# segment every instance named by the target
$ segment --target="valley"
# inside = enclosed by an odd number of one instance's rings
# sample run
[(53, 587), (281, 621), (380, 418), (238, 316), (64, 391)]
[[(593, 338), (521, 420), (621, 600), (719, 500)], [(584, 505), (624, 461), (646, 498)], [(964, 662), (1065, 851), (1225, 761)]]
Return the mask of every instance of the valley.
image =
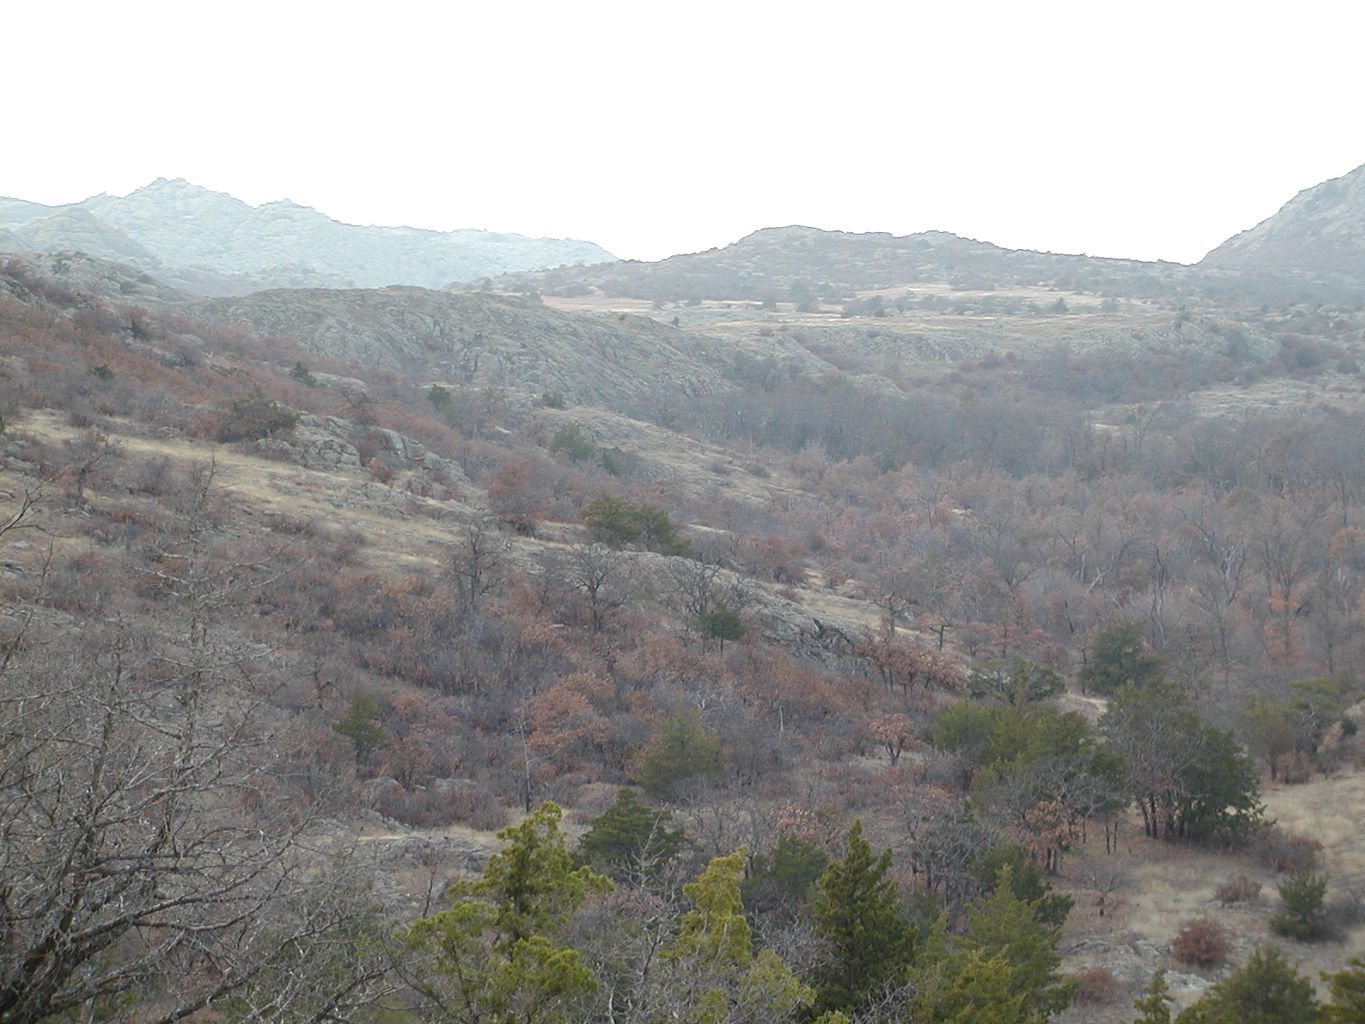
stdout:
[[(1181, 1021), (1195, 1021), (1266, 948), (1317, 987), (1361, 953), (1365, 682), (1365, 268), (1354, 229), (1360, 169), (1195, 267), (1005, 250), (938, 231), (905, 238), (777, 227), (716, 250), (661, 261), (450, 274), (436, 286), (322, 287), (310, 266), (297, 287), (223, 289), (205, 277), (248, 273), (226, 265), (158, 277), (161, 255), (23, 252), (0, 261), (0, 699), (8, 714), (0, 731), (0, 1020), (588, 1020), (1121, 1022), (1163, 968)], [(1259, 239), (1307, 238), (1322, 218), (1341, 226), (1333, 255), (1286, 267), (1307, 242), (1253, 248)], [(1322, 880), (1317, 910), (1285, 926), (1280, 887)], [(860, 947), (839, 909), (854, 903), (885, 932)], [(1189, 954), (1191, 921), (1214, 952)]]

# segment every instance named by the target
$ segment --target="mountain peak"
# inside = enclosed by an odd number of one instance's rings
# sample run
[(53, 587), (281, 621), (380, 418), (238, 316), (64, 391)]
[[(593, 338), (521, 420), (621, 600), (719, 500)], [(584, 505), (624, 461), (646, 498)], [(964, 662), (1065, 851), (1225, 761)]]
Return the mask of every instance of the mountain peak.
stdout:
[(150, 183), (132, 191), (122, 198), (127, 199), (138, 195), (175, 194), (213, 195), (233, 198), (226, 193), (216, 192), (191, 182), (182, 177), (172, 178), (159, 177)]
[[(218, 279), (242, 281), (242, 290), (271, 286), (294, 287), (299, 285), (380, 287), (393, 284), (440, 288), (455, 280), (473, 279), (511, 271), (612, 260), (611, 254), (592, 243), (471, 231), (441, 232), (402, 227), (378, 228), (344, 224), (288, 198), (253, 206), (229, 194), (204, 188), (183, 178), (159, 178), (123, 196), (99, 195), (65, 207), (43, 207), (18, 201), (5, 204), (0, 219), (10, 231), (9, 248), (19, 247), (31, 223), (42, 217), (52, 221), (42, 232), (43, 248), (84, 248), (93, 255), (111, 259), (128, 258), (129, 243), (139, 251), (138, 269), (186, 282), (207, 273)], [(86, 219), (75, 234), (64, 227), (78, 210)], [(118, 250), (105, 243), (115, 237), (122, 240)]]
[(1268, 273), (1322, 273), (1365, 279), (1365, 164), (1348, 173), (1299, 192), (1273, 216), (1231, 238), (1207, 254), (1200, 265)]

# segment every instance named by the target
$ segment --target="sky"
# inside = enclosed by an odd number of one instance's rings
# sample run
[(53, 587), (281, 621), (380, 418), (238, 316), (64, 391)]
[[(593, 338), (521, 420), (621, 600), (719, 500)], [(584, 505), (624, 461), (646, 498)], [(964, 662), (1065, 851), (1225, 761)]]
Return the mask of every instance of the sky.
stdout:
[(648, 260), (725, 245), (758, 228), (791, 224), (901, 234), (936, 228), (1014, 248), (1191, 262), (1228, 237), (1271, 215), (1296, 192), (1365, 164), (1365, 82), (1359, 56), (1365, 8), (1359, 1), (1053, 0), (838, 1), (582, 0), (172, 2), (47, 0), (7, 5), (1, 47), (8, 86), (0, 195), (59, 205), (102, 192), (121, 196), (159, 177), (182, 178), (256, 204), (287, 198), (349, 223), (472, 228), (592, 240), (621, 257)]

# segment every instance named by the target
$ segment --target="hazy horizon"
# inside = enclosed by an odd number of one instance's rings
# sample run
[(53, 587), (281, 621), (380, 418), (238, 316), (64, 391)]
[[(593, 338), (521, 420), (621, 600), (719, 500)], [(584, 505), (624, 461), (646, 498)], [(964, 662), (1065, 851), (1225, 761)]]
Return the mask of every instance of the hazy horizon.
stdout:
[[(0, 198), (19, 199), (53, 207), (71, 206), (103, 194), (118, 199), (124, 199), (161, 181), (185, 181), (191, 185), (235, 199), (254, 209), (283, 202), (307, 208), (340, 223), (362, 227), (401, 228), (417, 230), (445, 231), (452, 230), (482, 230), (504, 234), (516, 234), (528, 237), (567, 237), (571, 240), (595, 243), (613, 251), (593, 237), (549, 236), (542, 232), (504, 231), (495, 226), (472, 224), (456, 228), (437, 228), (421, 224), (373, 223), (361, 223), (336, 217), (329, 211), (291, 196), (282, 196), (257, 202), (251, 202), (226, 190), (212, 188), (179, 176), (161, 175), (141, 185), (119, 192), (104, 190), (66, 202), (44, 202), (24, 196), (5, 196)], [(657, 256), (639, 257), (613, 252), (619, 259), (652, 262), (676, 256), (723, 248), (739, 241), (748, 235), (762, 230), (789, 227), (808, 227), (832, 232), (898, 234), (875, 228), (857, 232), (847, 228), (818, 224), (793, 224), (773, 224), (757, 225), (741, 234), (696, 249), (680, 250)], [(1005, 245), (992, 238), (966, 235), (947, 226), (921, 228), (904, 234), (915, 234), (928, 231), (942, 231), (981, 242), (997, 245), (1003, 248), (1058, 253), (1062, 250), (1050, 250), (1028, 245)], [(1116, 253), (1089, 253), (1082, 254), (1095, 257), (1189, 264), (1197, 263), (1204, 254), (1190, 260), (1171, 260), (1161, 257), (1153, 259)], [(1276, 210), (1293, 196), (1285, 196), (1283, 201), (1276, 206)], [(1225, 238), (1210, 245), (1209, 249), (1216, 248)], [(1248, 224), (1240, 230), (1246, 230), (1256, 225)], [(1321, 182), (1315, 182), (1303, 188), (1310, 188)]]
[(1365, 162), (1354, 132), (1359, 94), (1356, 42), (1365, 32), (1365, 9), (1306, 0), (1292, 14), (1224, 3), (1105, 6), (1062, 0), (1027, 7), (999, 2), (947, 8), (855, 2), (833, 11), (770, 3), (641, 6), (612, 0), (571, 7), (535, 2), (513, 9), (441, 7), (405, 0), (374, 10), (341, 6), (319, 12), (246, 0), (225, 10), (142, 0), (116, 8), (81, 0), (59, 8), (26, 5), (10, 13), (12, 39), (61, 40), (61, 74), (47, 46), (16, 46), (8, 67), (14, 81), (42, 82), (42, 101), (15, 105), (0, 194), (59, 206), (102, 192), (121, 196), (161, 176), (185, 179), (256, 205), (287, 197), (345, 223), (493, 231), (590, 240), (624, 258), (650, 260), (722, 246), (762, 227), (802, 224), (850, 232), (944, 230), (1007, 247), (1187, 263), (1272, 214), (1294, 194)]

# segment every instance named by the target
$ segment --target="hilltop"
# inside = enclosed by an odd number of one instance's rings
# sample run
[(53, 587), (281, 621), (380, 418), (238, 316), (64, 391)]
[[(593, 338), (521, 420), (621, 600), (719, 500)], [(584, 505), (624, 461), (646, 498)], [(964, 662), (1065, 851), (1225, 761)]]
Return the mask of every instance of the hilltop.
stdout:
[(170, 284), (201, 294), (238, 294), (269, 287), (378, 287), (399, 284), (439, 288), (454, 279), (612, 259), (612, 255), (592, 243), (472, 230), (438, 231), (401, 227), (356, 226), (338, 222), (313, 209), (285, 200), (253, 207), (224, 193), (211, 191), (181, 179), (160, 179), (123, 197), (101, 194), (67, 206), (46, 206), (18, 199), (0, 199), (0, 251), (80, 250), (94, 256), (126, 262)]
[(1270, 218), (1222, 243), (1205, 257), (1200, 266), (1264, 273), (1285, 274), (1300, 278), (1322, 277), (1352, 281), (1358, 286), (1365, 281), (1365, 164), (1348, 173), (1301, 191)]
[(492, 283), (495, 288), (518, 291), (534, 288), (552, 294), (571, 296), (592, 289), (611, 295), (652, 300), (677, 300), (719, 298), (805, 302), (838, 299), (854, 291), (914, 283), (943, 282), (957, 288), (990, 289), (1061, 281), (1097, 290), (1109, 282), (1143, 276), (1156, 288), (1185, 269), (1177, 265), (1014, 250), (936, 230), (898, 237), (885, 233), (852, 233), (801, 226), (764, 228), (724, 247), (649, 263), (630, 261), (537, 273), (505, 275)]

